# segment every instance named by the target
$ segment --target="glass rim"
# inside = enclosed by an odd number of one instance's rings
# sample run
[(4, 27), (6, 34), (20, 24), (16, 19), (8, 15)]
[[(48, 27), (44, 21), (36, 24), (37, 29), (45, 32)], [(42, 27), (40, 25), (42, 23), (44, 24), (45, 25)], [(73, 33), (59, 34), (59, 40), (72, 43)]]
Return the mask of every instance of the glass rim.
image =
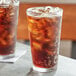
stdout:
[[(49, 14), (51, 16), (54, 16), (52, 17), (57, 16), (62, 16), (63, 14), (63, 9), (59, 7), (47, 6), (38, 6), (40, 7), (31, 7), (26, 10), (27, 17), (28, 16), (36, 17), (40, 17), (39, 15), (37, 16), (31, 15), (30, 12), (32, 12), (34, 8), (36, 8), (34, 11), (38, 9), (42, 9), (47, 7), (51, 7), (53, 9), (58, 8), (58, 11), (56, 11), (52, 12), (56, 14), (51, 14), (51, 11), (50, 14), (49, 13), (46, 13), (47, 16)], [(45, 17), (43, 16), (41, 16), (41, 17)], [(45, 18), (46, 17), (47, 17), (46, 15)], [(57, 13), (58, 13), (58, 14), (57, 15)], [(48, 17), (49, 17), (49, 16), (48, 16)]]
[(19, 0), (15, 0), (11, 1), (12, 0), (5, 1), (7, 0), (2, 1), (2, 0), (0, 2), (0, 6), (5, 6), (14, 5), (18, 6), (20, 2)]

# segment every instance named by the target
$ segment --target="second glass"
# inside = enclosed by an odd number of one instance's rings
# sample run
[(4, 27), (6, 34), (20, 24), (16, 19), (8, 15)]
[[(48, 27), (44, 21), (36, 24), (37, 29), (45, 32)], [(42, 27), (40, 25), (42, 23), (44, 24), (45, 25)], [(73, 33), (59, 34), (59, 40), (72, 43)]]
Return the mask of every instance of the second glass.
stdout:
[(36, 71), (43, 72), (47, 72), (51, 71), (56, 70), (57, 66), (58, 56), (59, 52), (60, 36), (61, 28), (62, 16), (63, 10), (61, 8), (55, 7), (47, 6), (45, 7), (35, 7), (27, 9), (28, 26), (28, 28), (30, 35), (31, 48), (33, 63), (33, 69)]
[(14, 57), (15, 51), (16, 37), (16, 31), (18, 20), (18, 13), (19, 1), (17, 0), (0, 0), (0, 58), (4, 58), (2, 59)]

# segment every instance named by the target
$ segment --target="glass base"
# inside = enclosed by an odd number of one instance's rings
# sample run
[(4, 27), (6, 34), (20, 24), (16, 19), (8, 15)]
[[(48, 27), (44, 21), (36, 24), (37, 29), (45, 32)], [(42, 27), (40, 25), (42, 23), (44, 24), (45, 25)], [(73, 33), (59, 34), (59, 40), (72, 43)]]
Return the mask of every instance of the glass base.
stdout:
[(53, 66), (55, 67), (49, 68), (42, 68), (34, 66), (33, 65), (33, 69), (34, 71), (43, 72), (50, 72), (58, 70), (57, 69), (57, 65)]
[(4, 59), (2, 60), (6, 59), (9, 59), (14, 57), (16, 55), (12, 54), (8, 54), (10, 55), (0, 55), (0, 59)]

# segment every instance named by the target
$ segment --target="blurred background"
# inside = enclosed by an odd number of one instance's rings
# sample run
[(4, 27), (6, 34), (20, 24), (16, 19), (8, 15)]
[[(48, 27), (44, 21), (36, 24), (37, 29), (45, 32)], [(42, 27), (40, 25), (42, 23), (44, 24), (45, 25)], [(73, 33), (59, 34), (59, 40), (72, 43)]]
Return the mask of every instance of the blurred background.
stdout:
[(20, 4), (19, 13), (19, 17), (18, 28), (17, 35), (17, 39), (23, 42), (25, 42), (29, 41), (28, 32), (27, 26), (26, 15), (26, 9), (30, 7), (41, 6), (56, 6), (62, 8), (63, 8), (64, 12), (63, 15), (62, 26), (61, 37), (60, 52), (61, 55), (73, 58), (75, 59), (76, 57), (76, 0), (21, 0)]

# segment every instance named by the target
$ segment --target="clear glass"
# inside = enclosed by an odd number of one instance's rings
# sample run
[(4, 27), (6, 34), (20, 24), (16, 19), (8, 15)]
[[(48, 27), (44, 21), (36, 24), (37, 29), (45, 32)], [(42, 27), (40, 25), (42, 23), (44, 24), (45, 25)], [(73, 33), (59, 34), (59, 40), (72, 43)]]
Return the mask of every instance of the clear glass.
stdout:
[(17, 0), (0, 0), (0, 58), (4, 59), (14, 57), (15, 53), (15, 49), (16, 39), (16, 31), (18, 20), (18, 15), (19, 1)]
[(47, 72), (52, 71), (57, 69), (57, 64), (59, 52), (60, 37), (61, 29), (62, 18), (63, 10), (61, 8), (48, 6), (46, 7), (35, 7), (27, 9), (27, 13), (28, 27), (30, 37), (31, 49), (32, 55), (33, 65), (33, 69), (36, 71), (43, 72)]

